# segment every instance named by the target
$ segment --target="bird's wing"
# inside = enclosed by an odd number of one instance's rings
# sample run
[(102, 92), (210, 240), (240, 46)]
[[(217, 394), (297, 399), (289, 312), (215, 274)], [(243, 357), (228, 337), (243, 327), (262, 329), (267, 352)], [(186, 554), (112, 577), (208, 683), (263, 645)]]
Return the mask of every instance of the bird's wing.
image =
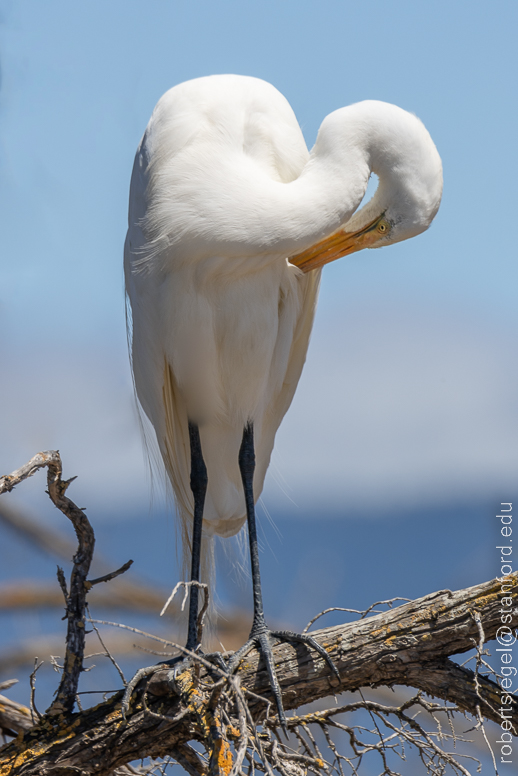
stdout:
[(321, 270), (315, 270), (298, 279), (303, 286), (303, 294), (301, 308), (297, 323), (294, 331), (287, 368), (281, 390), (277, 394), (266, 410), (261, 429), (260, 441), (257, 452), (257, 467), (254, 481), (256, 493), (256, 498), (260, 495), (273, 448), (276, 433), (284, 416), (291, 405), (301, 374), (305, 362), (315, 314), (321, 277)]

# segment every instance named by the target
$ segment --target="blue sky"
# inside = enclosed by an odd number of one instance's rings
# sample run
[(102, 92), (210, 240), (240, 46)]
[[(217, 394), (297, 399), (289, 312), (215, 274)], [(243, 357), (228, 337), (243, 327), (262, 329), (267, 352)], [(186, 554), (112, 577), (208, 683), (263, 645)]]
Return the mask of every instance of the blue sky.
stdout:
[[(363, 252), (326, 267), (310, 354), (294, 403), (279, 432), (263, 502), (290, 546), (295, 531), (298, 553), (285, 568), (293, 578), (320, 580), (323, 594), (303, 614), (298, 589), (292, 587), (283, 609), (278, 591), (285, 552), (265, 520), (266, 563), (275, 582), (266, 585), (267, 610), (301, 625), (325, 605), (359, 605), (357, 579), (368, 570), (361, 588), (366, 598), (420, 594), (442, 587), (472, 584), (492, 574), (492, 535), (488, 527), (497, 504), (514, 500), (518, 451), (518, 416), (516, 211), (516, 40), (518, 5), (512, 2), (367, 0), (177, 2), (173, 0), (92, 0), (82, 3), (59, 0), (0, 0), (0, 214), (2, 233), (0, 302), (2, 431), (0, 473), (9, 472), (43, 448), (60, 448), (67, 475), (80, 474), (71, 494), (97, 520), (133, 519), (135, 536), (148, 537), (150, 490), (133, 401), (125, 337), (122, 261), (129, 180), (134, 152), (158, 97), (177, 82), (211, 73), (232, 72), (257, 76), (272, 82), (291, 102), (310, 147), (324, 116), (338, 107), (367, 98), (386, 100), (418, 114), (429, 130), (443, 158), (445, 181), (443, 204), (431, 229), (420, 237), (383, 250)], [(8, 497), (52, 520), (53, 510), (42, 508), (42, 480), (35, 478)], [(346, 517), (330, 557), (325, 539), (333, 518)], [(305, 537), (296, 525), (320, 513), (328, 517), (322, 535), (314, 522)], [(346, 550), (342, 569), (338, 544), (352, 534), (361, 550)], [(312, 569), (307, 557), (318, 538), (321, 563)], [(361, 516), (385, 518), (384, 528), (366, 528)], [(121, 532), (110, 545), (126, 557)], [(336, 570), (330, 589), (321, 580)], [(148, 568), (158, 572), (152, 552)]]

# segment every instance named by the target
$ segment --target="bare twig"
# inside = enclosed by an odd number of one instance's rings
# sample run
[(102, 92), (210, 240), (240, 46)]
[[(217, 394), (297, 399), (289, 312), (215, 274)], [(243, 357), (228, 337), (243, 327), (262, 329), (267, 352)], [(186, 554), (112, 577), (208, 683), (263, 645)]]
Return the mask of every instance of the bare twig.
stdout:
[(39, 658), (35, 657), (34, 662), (34, 668), (30, 676), (30, 707), (32, 719), (33, 723), (36, 724), (35, 715), (40, 720), (42, 715), (39, 712), (36, 707), (35, 700), (35, 692), (36, 674), (39, 669), (43, 664), (44, 661), (37, 662)]
[(0, 690), (2, 691), (10, 688), (16, 684), (17, 684), (19, 680), (15, 679), (9, 679), (11, 680), (6, 680), (2, 682), (0, 682)]
[(10, 474), (0, 477), (0, 494), (12, 491), (14, 487), (26, 479), (34, 475), (39, 469), (51, 466), (58, 466), (61, 470), (61, 461), (58, 451), (44, 451), (37, 454), (27, 463)]
[(116, 669), (125, 687), (127, 684), (124, 674), (122, 670), (113, 656), (105, 644), (98, 629), (95, 624), (91, 619), (89, 610), (87, 605), (86, 609), (88, 614), (89, 621), (92, 625), (93, 629), (95, 632), (100, 643), (104, 650), (104, 655), (108, 657)]
[[(480, 668), (483, 662), (483, 658), (485, 638), (484, 631), (479, 611), (471, 611), (471, 615), (477, 626), (478, 634), (479, 638), (476, 642), (476, 649), (477, 653), (476, 662), (476, 666), (474, 674), (475, 690), (478, 697), (484, 703), (488, 704), (494, 714), (497, 715), (497, 711), (483, 695), (481, 685)], [(477, 704), (476, 709), (478, 722), (477, 727), (482, 731), (483, 737), (491, 757), (496, 776), (498, 776), (498, 772), (495, 755), (486, 733), (480, 704)]]
[[(12, 776), (44, 776), (62, 769), (64, 774), (95, 772), (102, 776), (142, 773), (165, 776), (171, 753), (191, 776), (255, 776), (256, 771), (271, 776), (304, 776), (309, 771), (320, 776), (358, 776), (365, 757), (379, 756), (382, 776), (397, 776), (396, 764), (411, 746), (429, 775), (442, 775), (449, 769), (457, 776), (470, 774), (465, 763), (478, 762), (471, 754), (449, 752), (447, 746), (470, 743), (454, 726), (453, 713), (470, 712), (478, 721), (473, 730), (488, 741), (483, 725), (483, 716), (498, 722), (499, 685), (492, 680), (483, 643), (496, 636), (500, 623), (500, 580), (494, 580), (459, 592), (441, 591), (393, 609), (396, 599), (378, 602), (359, 614), (360, 620), (313, 633), (340, 672), (340, 687), (331, 682), (330, 667), (321, 656), (289, 642), (274, 645), (273, 652), (285, 710), (297, 709), (307, 703), (345, 691), (360, 691), (360, 700), (288, 718), (289, 741), (281, 740), (278, 720), (270, 711), (271, 688), (265, 667), (257, 655), (250, 652), (237, 675), (229, 675), (224, 666), (172, 642), (130, 626), (108, 623), (172, 647), (191, 660), (164, 663), (141, 670), (122, 690), (103, 703), (72, 716), (52, 713), (1, 750), (0, 773)], [(68, 593), (63, 572), (57, 574), (67, 603), (67, 649), (58, 697), (49, 712), (72, 711), (71, 691), (83, 667), (86, 594), (94, 584), (112, 579), (130, 565), (89, 582), (86, 577), (93, 550), (93, 532), (85, 516), (64, 494), (70, 481), (62, 483), (60, 458), (53, 452), (47, 462), (49, 493), (53, 501), (73, 523), (79, 543)], [(385, 686), (406, 685), (420, 690), (414, 697), (391, 704), (365, 698), (360, 688)], [(476, 647), (474, 672), (448, 658)], [(30, 465), (22, 474), (1, 479), (7, 491), (32, 472)], [(138, 768), (128, 765), (135, 757), (166, 758)], [(102, 621), (89, 618), (105, 652), (124, 678), (95, 625)], [(518, 593), (518, 573), (507, 577), (509, 596)], [(198, 741), (206, 748), (206, 758), (189, 747), (190, 740)], [(514, 724), (518, 724), (518, 698), (508, 712)], [(518, 610), (513, 609), (509, 629), (518, 626)], [(0, 702), (0, 720), (3, 730), (14, 735), (15, 726), (2, 723)], [(441, 703), (424, 699), (422, 691), (443, 699)], [(338, 745), (345, 735), (350, 747), (344, 753)], [(208, 600), (207, 592), (199, 617), (200, 628)], [(70, 666), (71, 655), (78, 655), (75, 675)], [(31, 706), (34, 699), (34, 673), (31, 679)], [(377, 614), (379, 605), (389, 609)]]
[(180, 587), (184, 586), (184, 596), (181, 605), (181, 611), (184, 611), (189, 591), (191, 587), (196, 587), (203, 590), (204, 596), (203, 604), (198, 614), (197, 621), (197, 643), (201, 645), (202, 639), (203, 626), (205, 615), (209, 605), (209, 594), (208, 585), (195, 580), (187, 581), (179, 581), (175, 586), (172, 592), (163, 607), (159, 616), (163, 616), (171, 603)]
[(133, 560), (128, 560), (125, 564), (115, 571), (106, 574), (93, 580), (88, 580), (87, 584), (90, 588), (102, 582), (107, 582), (121, 575), (130, 568), (133, 563)]
[(412, 599), (397, 597), (390, 599), (376, 602), (370, 606), (365, 610), (359, 610), (350, 608), (338, 607), (331, 607), (324, 610), (319, 613), (311, 619), (302, 632), (304, 634), (308, 632), (310, 627), (319, 619), (326, 614), (337, 611), (351, 613), (360, 615), (360, 619), (363, 619), (371, 613), (379, 614), (380, 612), (375, 610), (375, 606), (385, 605), (390, 609), (392, 609), (395, 602), (408, 602)]

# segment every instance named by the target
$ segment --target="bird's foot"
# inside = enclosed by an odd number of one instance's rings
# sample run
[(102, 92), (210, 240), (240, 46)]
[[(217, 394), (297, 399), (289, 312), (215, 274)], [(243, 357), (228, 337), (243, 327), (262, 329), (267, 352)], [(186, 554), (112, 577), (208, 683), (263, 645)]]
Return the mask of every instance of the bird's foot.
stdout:
[(303, 644), (317, 652), (326, 662), (336, 678), (340, 681), (339, 673), (333, 661), (323, 647), (310, 635), (297, 633), (289, 631), (273, 631), (268, 628), (265, 621), (254, 623), (249, 639), (240, 649), (235, 652), (228, 662), (227, 669), (229, 673), (234, 673), (243, 659), (256, 647), (265, 660), (272, 692), (274, 697), (280, 723), (283, 730), (287, 736), (287, 727), (286, 718), (282, 702), (282, 694), (275, 668), (271, 640), (276, 639), (281, 642), (295, 642)]
[(132, 694), (136, 687), (142, 679), (146, 678), (159, 670), (171, 667), (176, 662), (182, 658), (174, 658), (172, 660), (139, 669), (126, 686), (122, 701), (121, 708), (123, 719), (126, 719), (130, 706)]
[[(254, 623), (248, 641), (226, 661), (223, 655), (219, 652), (205, 654), (197, 650), (201, 662), (205, 664), (210, 663), (216, 667), (220, 676), (222, 672), (230, 676), (236, 672), (241, 661), (256, 647), (265, 661), (271, 688), (278, 714), (280, 725), (287, 736), (287, 723), (282, 701), (282, 694), (275, 668), (271, 640), (275, 639), (281, 642), (294, 642), (303, 644), (316, 652), (325, 660), (335, 677), (340, 681), (339, 673), (333, 661), (324, 648), (310, 634), (301, 634), (289, 631), (271, 631), (263, 620), (262, 622)], [(132, 693), (141, 680), (162, 669), (169, 669), (168, 680), (170, 686), (178, 690), (177, 679), (184, 671), (192, 668), (196, 660), (195, 656), (182, 657), (178, 656), (168, 661), (140, 669), (128, 684), (125, 691), (122, 702), (122, 712), (124, 719), (129, 709)]]
[[(198, 649), (195, 656), (190, 656), (182, 658), (177, 658), (174, 662), (172, 671), (168, 675), (168, 681), (172, 687), (177, 687), (176, 680), (183, 672), (191, 668), (197, 663), (205, 666), (210, 675), (214, 674), (220, 678), (222, 674), (228, 675), (228, 667), (222, 652), (205, 653)], [(211, 670), (213, 666), (216, 670), (214, 673)], [(198, 656), (199, 660), (196, 659)]]
[[(196, 662), (196, 655), (184, 657), (180, 655), (169, 660), (139, 669), (134, 676), (126, 686), (122, 702), (122, 712), (123, 718), (126, 718), (130, 706), (131, 698), (133, 692), (141, 680), (144, 679), (161, 670), (169, 669), (168, 682), (172, 688), (178, 690), (176, 679), (185, 671), (193, 667)], [(220, 652), (205, 654), (198, 648), (195, 652), (200, 658), (199, 663), (204, 663), (208, 668), (207, 663), (213, 664), (220, 672), (228, 674), (228, 669), (223, 656)]]

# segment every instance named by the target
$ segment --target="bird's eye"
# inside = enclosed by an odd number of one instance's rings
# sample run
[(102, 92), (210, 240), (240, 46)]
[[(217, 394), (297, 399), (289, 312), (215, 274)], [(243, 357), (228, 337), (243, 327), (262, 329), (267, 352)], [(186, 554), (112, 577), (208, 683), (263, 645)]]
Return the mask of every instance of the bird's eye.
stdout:
[(386, 234), (389, 230), (389, 226), (387, 222), (383, 221), (378, 224), (377, 231), (382, 234)]

